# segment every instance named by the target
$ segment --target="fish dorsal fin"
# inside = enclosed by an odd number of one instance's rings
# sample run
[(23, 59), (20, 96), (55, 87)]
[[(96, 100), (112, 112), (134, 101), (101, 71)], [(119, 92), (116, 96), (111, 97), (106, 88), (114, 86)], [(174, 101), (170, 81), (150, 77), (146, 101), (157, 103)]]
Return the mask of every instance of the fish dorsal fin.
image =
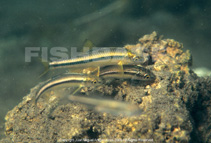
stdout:
[(95, 46), (91, 40), (86, 39), (83, 44), (83, 51), (81, 52), (86, 53), (92, 50), (94, 48), (92, 47), (96, 47)]

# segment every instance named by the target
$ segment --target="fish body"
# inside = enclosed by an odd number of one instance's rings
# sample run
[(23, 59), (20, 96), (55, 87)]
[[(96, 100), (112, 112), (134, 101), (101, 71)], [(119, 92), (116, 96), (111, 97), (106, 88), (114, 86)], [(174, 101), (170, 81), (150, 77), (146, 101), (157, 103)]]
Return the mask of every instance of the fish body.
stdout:
[(123, 71), (119, 66), (115, 65), (111, 65), (109, 66), (101, 67), (99, 77), (106, 79), (125, 79), (141, 81), (154, 81), (156, 77), (153, 73), (153, 72), (146, 68), (141, 66), (129, 65), (123, 65)]
[(109, 113), (113, 115), (121, 115), (129, 117), (132, 116), (140, 115), (142, 112), (142, 110), (136, 105), (129, 103), (115, 100), (111, 99), (99, 98), (88, 97), (80, 96), (69, 96), (69, 100), (81, 103), (88, 105), (90, 105), (92, 108), (93, 109), (98, 112), (104, 112)]
[(90, 76), (82, 74), (63, 74), (59, 76), (57, 76), (51, 79), (46, 81), (38, 90), (36, 94), (35, 105), (42, 94), (43, 93), (50, 88), (60, 85), (62, 85), (62, 86), (66, 84), (70, 87), (79, 87), (77, 88), (86, 87), (84, 86), (88, 87), (100, 85), (101, 82), (99, 78), (94, 76)]
[(109, 65), (123, 65), (140, 64), (143, 62), (141, 57), (137, 57), (137, 56), (122, 48), (113, 49), (111, 48), (103, 48), (89, 52), (85, 55), (81, 55), (81, 57), (66, 60), (56, 61), (50, 62), (49, 65), (50, 69), (61, 68), (72, 68), (74, 71), (74, 68), (79, 68), (83, 69), (89, 67), (87, 68), (94, 67), (99, 67)]

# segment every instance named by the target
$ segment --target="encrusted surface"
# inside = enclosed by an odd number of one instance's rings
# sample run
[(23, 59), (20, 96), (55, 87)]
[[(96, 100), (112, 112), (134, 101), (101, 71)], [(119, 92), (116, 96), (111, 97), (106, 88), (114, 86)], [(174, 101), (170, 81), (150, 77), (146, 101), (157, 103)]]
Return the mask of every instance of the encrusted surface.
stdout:
[(154, 83), (147, 85), (135, 83), (123, 82), (120, 84), (113, 84), (102, 87), (105, 95), (111, 96), (115, 99), (133, 103), (138, 105), (144, 110), (143, 114), (136, 117), (129, 117), (113, 116), (109, 114), (101, 113), (96, 113), (82, 104), (76, 103), (70, 103), (58, 106), (55, 110), (51, 110), (56, 103), (49, 101), (52, 97), (49, 100), (45, 99), (35, 107), (33, 99), (36, 91), (40, 85), (38, 85), (31, 90), (30, 94), (24, 97), (23, 101), (6, 115), (6, 121), (5, 128), (6, 138), (1, 142), (57, 142), (67, 140), (72, 141), (78, 139), (102, 139), (104, 143), (108, 139), (153, 139), (154, 142), (211, 142), (210, 122), (211, 116), (210, 109), (211, 79), (205, 79), (197, 77), (189, 68), (192, 61), (189, 51), (183, 52), (183, 45), (171, 39), (163, 39), (154, 32), (152, 34), (146, 35), (135, 45), (127, 45), (126, 48), (144, 57), (150, 57), (150, 60), (147, 64), (146, 68), (150, 68), (157, 77)]

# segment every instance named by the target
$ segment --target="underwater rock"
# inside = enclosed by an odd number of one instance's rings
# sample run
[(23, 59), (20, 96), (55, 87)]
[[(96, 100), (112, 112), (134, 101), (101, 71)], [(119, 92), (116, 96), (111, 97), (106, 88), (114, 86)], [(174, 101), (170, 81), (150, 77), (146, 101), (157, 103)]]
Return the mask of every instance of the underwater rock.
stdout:
[(55, 101), (56, 97), (51, 95), (56, 95), (53, 91), (49, 93), (50, 99), (41, 98), (37, 105), (34, 104), (35, 93), (40, 88), (41, 84), (31, 89), (31, 93), (24, 97), (22, 102), (7, 113), (6, 117), (5, 130), (6, 137), (1, 142), (62, 142), (90, 141), (95, 142), (99, 141), (104, 142), (115, 142), (119, 141), (134, 142), (148, 141), (161, 142), (211, 142), (211, 90), (211, 78), (202, 78), (197, 76), (189, 67), (192, 63), (192, 58), (189, 51), (184, 52), (182, 44), (172, 39), (162, 39), (162, 36), (158, 36), (156, 32), (151, 33), (153, 34), (143, 36), (136, 45), (128, 45), (124, 47), (136, 53), (140, 56), (151, 58), (147, 63), (146, 68), (150, 69), (156, 76), (156, 80), (152, 83), (147, 85), (140, 83), (136, 83), (125, 81), (118, 84), (114, 83), (108, 84), (99, 89), (99, 93), (103, 91), (105, 95), (108, 95), (116, 100), (128, 102), (138, 105), (144, 112), (140, 115), (132, 117), (114, 116), (107, 113), (98, 113), (89, 108), (85, 105), (77, 103), (71, 102), (67, 104), (57, 106)]

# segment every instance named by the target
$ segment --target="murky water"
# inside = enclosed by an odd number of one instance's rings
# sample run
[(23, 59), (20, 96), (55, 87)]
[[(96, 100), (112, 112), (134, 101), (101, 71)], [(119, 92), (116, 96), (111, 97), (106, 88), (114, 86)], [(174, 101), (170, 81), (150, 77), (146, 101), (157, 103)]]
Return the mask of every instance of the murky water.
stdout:
[[(1, 27), (0, 38), (0, 64), (1, 84), (0, 88), (1, 92), (0, 101), (0, 131), (3, 126), (5, 114), (20, 102), (25, 95), (29, 93), (30, 89), (39, 83), (51, 77), (50, 73), (39, 78), (45, 69), (40, 59), (44, 57), (48, 61), (56, 57), (52, 49), (58, 47), (63, 49), (63, 53), (69, 57), (73, 56), (73, 47), (75, 47), (77, 52), (80, 52), (86, 39), (91, 40), (96, 47), (116, 46), (121, 47), (126, 44), (135, 43), (141, 37), (154, 31), (165, 36), (165, 38), (172, 38), (184, 44), (184, 48), (190, 50), (193, 56), (193, 67), (205, 67), (211, 70), (210, 59), (210, 39), (211, 35), (210, 31), (211, 1), (192, 1), (188, 2), (178, 1), (158, 1), (154, 3), (136, 0), (132, 1), (127, 0), (123, 1), (106, 1), (82, 0), (76, 1), (72, 0), (68, 1), (58, 1), (44, 2), (40, 0), (36, 1), (29, 1), (25, 0), (19, 1), (0, 1), (0, 23)], [(32, 49), (31, 62), (26, 62), (26, 49)]]

